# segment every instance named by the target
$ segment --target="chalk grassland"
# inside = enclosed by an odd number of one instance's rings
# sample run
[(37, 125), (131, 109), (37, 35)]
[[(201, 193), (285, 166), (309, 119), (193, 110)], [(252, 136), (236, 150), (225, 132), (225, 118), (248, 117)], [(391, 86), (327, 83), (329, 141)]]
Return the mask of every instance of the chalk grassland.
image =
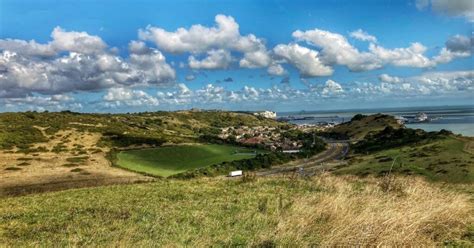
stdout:
[(208, 247), (212, 245), (223, 246), (347, 246), (413, 246), (472, 245), (474, 233), (472, 200), (469, 195), (446, 189), (416, 177), (395, 177), (387, 183), (386, 179), (369, 177), (362, 180), (352, 176), (337, 177), (324, 174), (310, 179), (280, 178), (255, 178), (248, 176), (238, 180), (230, 180), (219, 178), (203, 178), (188, 180), (160, 180), (156, 182), (130, 185), (119, 185), (88, 188), (2, 199), (0, 203), (0, 243), (6, 246), (172, 246)]
[(41, 132), (47, 141), (33, 144), (29, 147), (37, 152), (27, 153), (18, 152), (18, 149), (6, 150), (0, 150), (0, 195), (13, 195), (27, 193), (64, 189), (74, 187), (94, 186), (115, 183), (127, 183), (141, 181), (147, 181), (153, 179), (139, 174), (112, 167), (110, 162), (105, 158), (109, 148), (104, 147), (100, 148), (95, 145), (99, 142), (101, 135), (97, 133), (84, 132), (80, 132), (74, 129), (63, 130), (59, 131), (53, 135), (47, 135), (42, 127), (33, 127)]
[(35, 151), (29, 147), (35, 143), (48, 141), (35, 126), (44, 127), (47, 134), (52, 135), (61, 130), (73, 129), (102, 134), (101, 146), (128, 146), (134, 142), (152, 144), (194, 142), (203, 134), (212, 134), (219, 131), (221, 127), (245, 125), (250, 126), (287, 126), (273, 120), (257, 117), (250, 114), (218, 111), (208, 111), (196, 112), (190, 111), (168, 112), (154, 112), (130, 114), (79, 114), (79, 113), (66, 112), (46, 113), (27, 112), (23, 113), (0, 113), (0, 149), (11, 149), (15, 147), (19, 148), (21, 152), (27, 153)]
[(431, 180), (453, 183), (474, 183), (474, 138), (449, 136), (445, 138), (429, 142), (424, 144), (410, 145), (385, 150), (366, 155), (358, 155), (351, 159), (349, 166), (341, 168), (335, 173), (348, 174), (353, 174), (363, 176), (370, 175), (383, 175), (389, 172), (393, 163), (392, 172), (408, 175), (421, 175), (426, 177)]
[(22, 113), (0, 113), (0, 195), (14, 195), (78, 187), (93, 186), (117, 183), (124, 183), (148, 181), (154, 179), (140, 174), (113, 167), (106, 157), (107, 152), (112, 148), (146, 148), (186, 142), (199, 142), (202, 135), (214, 134), (220, 132), (220, 127), (244, 125), (284, 126), (285, 125), (269, 119), (260, 118), (246, 113), (236, 113), (217, 111), (201, 111), (157, 112), (130, 114), (83, 114), (66, 111), (65, 112), (47, 113), (28, 112)]
[(142, 172), (153, 175), (165, 177), (194, 169), (221, 163), (227, 161), (231, 161), (251, 158), (255, 156), (256, 150), (252, 149), (226, 145), (214, 145), (216, 144), (204, 145), (197, 144), (195, 145), (189, 145), (169, 146), (152, 149), (147, 149), (122, 151), (117, 154), (117, 158), (116, 165), (134, 171)]
[(398, 123), (396, 119), (391, 116), (386, 115), (382, 114), (369, 115), (371, 116), (358, 115), (350, 121), (336, 126), (329, 131), (330, 133), (342, 135), (355, 140), (361, 139), (365, 137), (368, 133), (381, 131), (388, 126), (392, 127), (396, 129), (403, 126), (399, 123)]

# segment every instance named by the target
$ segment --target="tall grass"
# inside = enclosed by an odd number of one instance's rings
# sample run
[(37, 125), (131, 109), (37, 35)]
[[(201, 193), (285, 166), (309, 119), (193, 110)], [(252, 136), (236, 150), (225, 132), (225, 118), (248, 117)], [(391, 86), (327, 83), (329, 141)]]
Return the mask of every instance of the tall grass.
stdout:
[(145, 246), (197, 247), (220, 246), (279, 246), (290, 247), (313, 246), (430, 246), (450, 244), (472, 245), (467, 237), (468, 228), (473, 225), (473, 207), (470, 197), (460, 192), (441, 188), (439, 184), (428, 183), (419, 178), (399, 177), (392, 178), (390, 190), (385, 190), (380, 178), (337, 177), (325, 174), (316, 177), (304, 179), (292, 178), (256, 178), (251, 175), (235, 180), (212, 178), (204, 178), (189, 180), (162, 180), (152, 183), (89, 188), (3, 199), (0, 203), (0, 244), (7, 246)]
[(387, 191), (384, 179), (371, 179), (365, 182), (360, 182), (351, 177), (342, 178), (327, 176), (315, 178), (315, 183), (329, 189), (313, 196), (301, 198), (296, 201), (290, 213), (279, 224), (276, 236), (280, 236), (290, 243), (294, 240), (300, 245), (318, 244), (324, 246), (432, 246), (454, 241), (466, 234), (466, 227), (473, 225), (472, 211), (473, 207), (468, 197), (455, 192), (445, 191), (420, 179), (401, 177), (391, 178), (391, 190)]

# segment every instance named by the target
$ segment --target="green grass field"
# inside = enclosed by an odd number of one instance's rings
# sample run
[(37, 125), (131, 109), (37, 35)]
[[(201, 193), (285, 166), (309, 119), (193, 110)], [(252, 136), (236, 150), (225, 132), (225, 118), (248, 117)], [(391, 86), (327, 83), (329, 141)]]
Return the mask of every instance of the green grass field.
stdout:
[[(468, 138), (463, 138), (449, 137), (421, 145), (412, 145), (380, 151), (369, 155), (356, 156), (351, 162), (349, 166), (339, 169), (336, 173), (362, 175), (385, 175), (393, 164), (392, 172), (410, 175), (421, 175), (435, 181), (443, 181), (453, 183), (474, 183), (474, 153), (468, 144), (468, 142), (474, 142)], [(398, 159), (393, 163), (394, 158)]]
[(219, 145), (212, 144), (208, 145), (192, 145), (170, 146), (150, 149), (123, 151), (117, 154), (117, 165), (124, 168), (135, 171), (142, 172), (153, 175), (166, 177), (190, 170), (224, 162), (229, 161), (252, 158), (254, 150), (247, 148), (225, 145)]

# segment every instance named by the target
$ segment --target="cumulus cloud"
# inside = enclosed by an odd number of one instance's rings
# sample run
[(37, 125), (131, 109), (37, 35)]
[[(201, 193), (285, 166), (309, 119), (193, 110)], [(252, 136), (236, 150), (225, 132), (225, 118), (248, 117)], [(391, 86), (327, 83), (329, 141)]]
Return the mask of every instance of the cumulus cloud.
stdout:
[(239, 62), (240, 67), (247, 68), (259, 68), (268, 66), (271, 62), (271, 58), (268, 51), (263, 46), (257, 50), (253, 52), (248, 52), (244, 53), (244, 56)]
[(461, 35), (454, 35), (447, 40), (445, 44), (447, 49), (450, 51), (455, 52), (471, 52), (473, 48), (474, 44), (473, 39), (474, 41), (474, 37), (469, 38), (465, 36)]
[(88, 54), (102, 53), (107, 46), (105, 42), (100, 37), (89, 34), (85, 32), (66, 31), (60, 27), (55, 27), (51, 34), (52, 41), (45, 44), (40, 44), (33, 40), (29, 41), (14, 39), (4, 39), (0, 40), (0, 50), (6, 50), (30, 56), (51, 57), (57, 55), (57, 53), (64, 51)]
[(343, 35), (319, 29), (315, 29), (302, 32), (304, 31), (297, 30), (291, 35), (298, 41), (304, 41), (310, 44), (321, 48), (321, 59), (326, 64), (333, 64), (346, 65), (351, 70), (356, 71), (360, 71), (376, 69), (382, 67), (382, 66), (377, 59), (377, 57), (372, 54), (358, 51), (355, 47), (353, 47)]
[(378, 93), (391, 94), (399, 94), (416, 96), (416, 94), (436, 94), (436, 95), (460, 92), (474, 92), (474, 71), (439, 71), (437, 72), (429, 72), (416, 76), (402, 78), (385, 74), (380, 75), (379, 79), (382, 82), (379, 88), (373, 87), (368, 91), (369, 87), (365, 87), (365, 93), (369, 92), (374, 95)]
[(391, 83), (400, 83), (404, 81), (400, 78), (395, 76), (391, 76), (387, 74), (382, 74), (379, 76), (379, 80), (382, 82)]
[(4, 106), (6, 110), (10, 109), (13, 111), (23, 110), (38, 111), (50, 110), (55, 111), (68, 110), (79, 111), (83, 109), (83, 105), (75, 101), (74, 97), (68, 95), (60, 94), (48, 96), (39, 95), (35, 95), (24, 97), (0, 98), (0, 105)]
[(406, 48), (402, 48), (388, 49), (374, 44), (370, 44), (369, 49), (383, 64), (392, 64), (396, 66), (416, 67), (421, 68), (432, 67), (437, 64), (428, 58), (423, 54), (427, 51), (426, 47), (419, 43), (415, 42)]
[(54, 40), (50, 43), (56, 50), (61, 51), (78, 52), (76, 53), (88, 54), (101, 53), (107, 46), (105, 42), (98, 36), (90, 35), (88, 33), (84, 32), (66, 31), (59, 27), (55, 27), (51, 35)]
[[(199, 89), (191, 90), (184, 84), (177, 84), (172, 91), (158, 91), (155, 98), (142, 91), (122, 89), (110, 89), (104, 98), (110, 106), (156, 106), (153, 104), (168, 105), (217, 106), (224, 104), (238, 104), (235, 106), (252, 106), (262, 104), (292, 103), (297, 104), (306, 103), (310, 104), (325, 101), (329, 99), (373, 99), (377, 98), (384, 99), (388, 97), (409, 98), (417, 99), (421, 96), (457, 95), (461, 92), (467, 93), (474, 92), (474, 71), (427, 72), (417, 76), (407, 77), (399, 77), (383, 74), (379, 78), (381, 82), (358, 82), (342, 84), (333, 80), (328, 80), (323, 83), (306, 83), (307, 89), (296, 89), (287, 84), (281, 84), (268, 88), (262, 88), (246, 85), (238, 90), (230, 90), (216, 84), (208, 84)], [(150, 97), (157, 100), (149, 100)]]
[(447, 63), (457, 58), (469, 57), (472, 53), (473, 47), (473, 37), (469, 38), (465, 36), (461, 35), (456, 35), (449, 38), (445, 43), (445, 47), (441, 49), (440, 53), (433, 58), (436, 63)]
[(320, 59), (317, 51), (301, 46), (297, 44), (291, 44), (285, 45), (281, 44), (276, 46), (273, 50), (275, 55), (291, 64), (297, 68), (300, 72), (303, 77), (327, 76), (332, 75), (333, 69), (329, 66), (324, 65)]
[[(451, 37), (446, 44), (447, 47), (442, 49), (438, 55), (432, 58), (425, 57), (425, 53), (429, 49), (420, 43), (416, 42), (407, 47), (389, 49), (375, 43), (375, 38), (360, 30), (351, 33), (351, 36), (364, 40), (370, 41), (374, 41), (369, 44), (368, 52), (362, 52), (350, 44), (343, 35), (318, 29), (303, 31), (298, 30), (293, 33), (293, 37), (298, 41), (303, 41), (312, 46), (315, 46), (321, 49), (319, 55), (319, 63), (328, 66), (337, 64), (346, 66), (352, 71), (364, 71), (378, 69), (386, 65), (391, 65), (403, 67), (428, 68), (433, 67), (441, 63), (447, 63), (458, 57), (466, 57), (471, 55), (470, 51), (466, 51), (467, 46), (471, 46), (466, 37), (462, 36), (457, 36)], [(457, 51), (452, 50), (457, 48)]]
[(159, 104), (158, 99), (141, 90), (134, 90), (126, 88), (113, 88), (109, 89), (105, 95), (104, 94), (103, 100), (105, 100), (105, 106), (108, 107), (133, 106), (135, 107), (140, 106), (158, 106)]
[(0, 39), (0, 50), (7, 50), (13, 52), (20, 52), (25, 55), (31, 56), (35, 56), (48, 57), (55, 56), (58, 52), (49, 44), (40, 44), (33, 40), (29, 41), (22, 40), (16, 39)]
[(174, 81), (175, 71), (166, 62), (164, 55), (156, 49), (146, 47), (144, 43), (134, 41), (130, 43), (130, 54), (127, 60), (108, 51), (105, 43), (99, 37), (90, 35), (84, 32), (68, 32), (58, 27), (53, 30), (51, 37), (54, 39), (46, 44), (39, 44), (34, 41), (0, 40), (0, 97), (14, 97), (30, 95), (34, 92), (44, 94), (55, 94), (76, 91), (88, 91), (120, 86), (124, 86), (140, 84), (151, 84), (158, 85)]
[[(103, 99), (109, 107), (118, 106), (156, 106), (160, 104), (210, 103), (297, 100), (308, 101), (325, 97), (364, 96), (379, 94), (430, 94), (438, 92), (472, 91), (472, 72), (425, 74), (418, 77), (405, 78), (381, 74), (377, 82), (351, 84), (346, 82), (342, 85), (332, 80), (317, 84), (307, 84), (308, 90), (293, 89), (289, 84), (289, 77), (285, 77), (278, 86), (265, 89), (245, 85), (241, 90), (230, 90), (212, 83), (198, 90), (191, 90), (184, 84), (175, 84), (176, 72), (167, 62), (164, 54), (156, 48), (148, 46), (145, 42), (152, 42), (163, 51), (173, 53), (187, 53), (189, 68), (202, 71), (194, 71), (183, 79), (190, 81), (195, 79), (195, 74), (208, 70), (231, 68), (235, 61), (242, 68), (267, 68), (267, 73), (273, 76), (289, 76), (284, 67), (286, 62), (298, 69), (301, 79), (332, 75), (336, 65), (346, 66), (350, 71), (364, 71), (378, 69), (388, 65), (421, 68), (431, 68), (458, 58), (469, 57), (473, 53), (472, 37), (457, 35), (450, 37), (436, 56), (427, 57), (428, 48), (416, 41), (407, 47), (387, 48), (377, 43), (377, 38), (360, 29), (351, 32), (349, 36), (369, 43), (366, 51), (360, 50), (353, 46), (344, 35), (318, 29), (304, 31), (296, 30), (292, 35), (296, 43), (280, 44), (268, 50), (263, 39), (251, 34), (241, 35), (238, 24), (231, 16), (217, 15), (215, 19), (217, 25), (210, 27), (195, 25), (170, 32), (161, 28), (149, 26), (139, 32), (139, 40), (129, 42), (128, 56), (122, 57), (99, 37), (85, 32), (68, 31), (58, 27), (53, 29), (50, 42), (43, 43), (14, 39), (0, 39), (0, 104), (20, 104), (20, 98), (25, 98), (24, 106), (38, 102), (46, 106), (45, 101), (56, 102), (58, 106), (73, 106), (76, 102), (68, 98), (68, 92), (108, 90)], [(174, 87), (172, 91), (159, 91), (156, 96), (131, 87), (151, 85)], [(182, 68), (187, 67), (184, 62), (175, 62)], [(427, 4), (434, 8), (434, 0)]]
[(322, 90), (322, 95), (326, 97), (331, 96), (338, 95), (344, 92), (344, 91), (341, 85), (338, 83), (332, 80), (327, 80), (323, 89)]
[(267, 70), (268, 74), (275, 76), (282, 76), (287, 74), (287, 72), (283, 67), (282, 65), (278, 64), (271, 64), (273, 65), (269, 66)]
[(416, 0), (415, 4), (418, 9), (421, 10), (428, 8), (430, 8), (437, 13), (442, 14), (448, 16), (458, 17), (462, 17), (466, 18), (469, 22), (474, 22), (474, 3), (470, 0)]
[(189, 67), (193, 69), (223, 69), (228, 68), (232, 60), (232, 58), (230, 52), (222, 49), (218, 49), (220, 50), (211, 50), (207, 52), (207, 57), (201, 60), (196, 59), (193, 55), (188, 58)]
[(362, 41), (366, 41), (376, 43), (377, 41), (376, 37), (369, 34), (365, 31), (364, 32), (361, 28), (350, 33), (350, 36), (354, 38)]
[(461, 90), (465, 89), (468, 90), (474, 90), (474, 71), (450, 71), (432, 72), (424, 73), (418, 76), (408, 78), (405, 80), (417, 82), (431, 87), (436, 87), (437, 89), (444, 90), (456, 89)]
[(139, 37), (143, 40), (152, 41), (162, 50), (173, 53), (183, 53), (187, 52), (195, 54), (206, 53), (212, 50), (224, 50), (228, 53), (235, 51), (243, 54), (243, 58), (240, 59), (239, 64), (241, 67), (252, 68), (266, 67), (270, 64), (271, 58), (265, 46), (264, 41), (252, 34), (242, 36), (239, 31), (239, 25), (232, 16), (218, 15), (215, 18), (216, 26), (212, 27), (207, 27), (200, 25), (192, 25), (189, 29), (183, 28), (178, 28), (175, 32), (170, 32), (158, 27), (149, 26), (143, 30), (139, 30)]

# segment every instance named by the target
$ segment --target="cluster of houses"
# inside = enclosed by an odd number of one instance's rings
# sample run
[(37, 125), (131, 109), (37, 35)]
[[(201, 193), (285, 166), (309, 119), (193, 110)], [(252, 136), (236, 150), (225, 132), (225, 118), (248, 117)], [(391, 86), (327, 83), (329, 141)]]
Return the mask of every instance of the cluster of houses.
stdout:
[(219, 137), (225, 139), (234, 138), (237, 142), (248, 145), (261, 145), (272, 150), (280, 150), (287, 153), (293, 153), (297, 152), (301, 149), (302, 145), (301, 141), (292, 140), (283, 136), (278, 128), (266, 126), (257, 126), (255, 127), (241, 126), (239, 127), (227, 127), (222, 129)]
[(296, 126), (295, 128), (300, 130), (304, 132), (313, 131), (327, 131), (327, 130), (332, 128), (338, 124), (336, 123), (330, 122), (332, 123), (324, 122), (317, 122), (319, 123), (309, 124), (301, 124)]

